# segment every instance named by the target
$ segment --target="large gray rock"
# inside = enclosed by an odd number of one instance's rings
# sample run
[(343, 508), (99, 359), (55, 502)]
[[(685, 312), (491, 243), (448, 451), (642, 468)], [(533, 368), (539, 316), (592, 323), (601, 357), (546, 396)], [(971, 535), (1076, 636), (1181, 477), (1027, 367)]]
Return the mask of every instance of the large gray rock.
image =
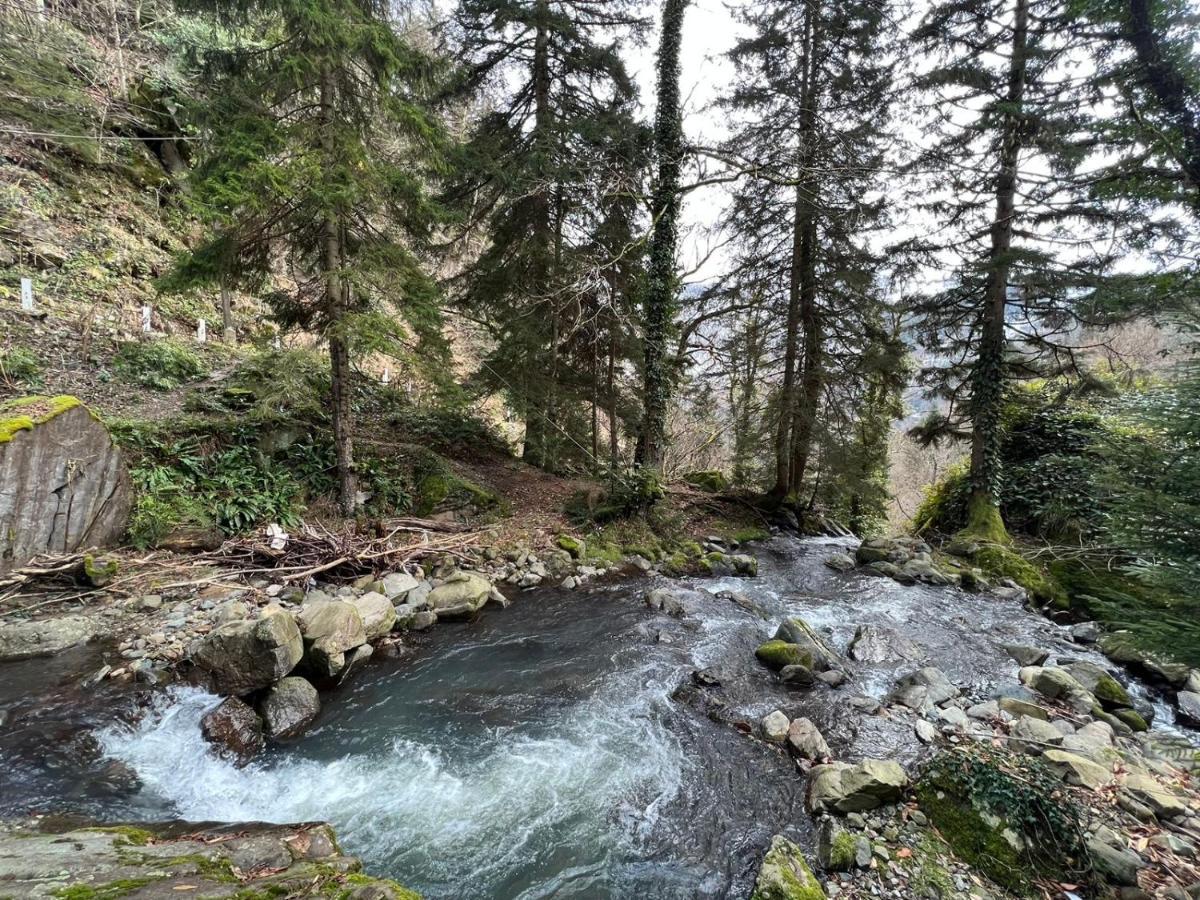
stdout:
[(386, 636), (392, 629), (397, 617), (397, 613), (395, 607), (383, 594), (375, 592), (368, 592), (358, 597), (350, 598), (349, 602), (358, 610), (362, 619), (364, 629), (368, 642)]
[(872, 809), (899, 800), (908, 784), (908, 776), (897, 762), (867, 759), (856, 765), (834, 763), (816, 767), (812, 770), (807, 802), (810, 813), (828, 812), (847, 813)]
[(489, 600), (492, 588), (490, 581), (485, 577), (475, 572), (461, 571), (453, 574), (443, 583), (432, 589), (428, 597), (428, 603), (432, 611), (436, 613), (439, 619), (452, 619), (469, 618), (477, 613)]
[(42, 656), (49, 656), (92, 639), (96, 633), (96, 625), (88, 618), (81, 616), (67, 616), (57, 618), (0, 625), (0, 661), (25, 659)]
[(0, 405), (0, 575), (19, 567), (37, 554), (71, 552), (92, 547), (105, 547), (117, 543), (126, 530), (132, 495), (129, 477), (121, 451), (114, 445), (105, 427), (74, 397), (30, 397)]
[(1073, 661), (1062, 666), (1083, 688), (1093, 694), (1106, 710), (1132, 708), (1132, 700), (1123, 686), (1110, 674), (1101, 667), (1093, 663), (1085, 661)]
[(894, 696), (897, 701), (913, 710), (920, 709), (926, 704), (938, 705), (958, 696), (960, 692), (940, 669), (928, 665), (900, 679)]
[(1177, 696), (1178, 711), (1180, 718), (1200, 727), (1200, 693), (1188, 691), (1180, 691)]
[(1063, 701), (1079, 712), (1089, 712), (1096, 702), (1095, 698), (1067, 670), (1056, 667), (1042, 667), (1031, 666), (1020, 669), (1019, 678), (1022, 683), (1046, 697)]
[(787, 732), (787, 743), (793, 753), (803, 759), (817, 761), (830, 758), (831, 754), (830, 748), (817, 726), (809, 718), (797, 718), (791, 722)]
[(233, 762), (235, 766), (242, 767), (249, 763), (264, 747), (263, 725), (259, 717), (249, 705), (236, 698), (228, 698), (201, 719), (201, 733), (205, 740), (217, 746), (219, 754)]
[(299, 627), (303, 636), (306, 664), (316, 674), (323, 677), (333, 677), (339, 674), (345, 665), (345, 652), (367, 642), (362, 616), (356, 607), (344, 601), (331, 600), (305, 603), (298, 615)]
[(799, 846), (781, 835), (775, 835), (761, 865), (752, 896), (753, 900), (825, 900), (826, 894), (804, 858), (803, 852)]
[(923, 649), (906, 637), (893, 629), (874, 625), (860, 625), (857, 630), (848, 650), (848, 655), (856, 661), (868, 663), (878, 663), (899, 660), (917, 661), (925, 656)]
[(282, 740), (298, 736), (318, 715), (321, 707), (318, 693), (315, 687), (302, 677), (288, 677), (281, 680), (270, 688), (258, 703), (267, 736), (273, 739)]
[(266, 687), (288, 674), (300, 661), (305, 653), (300, 631), (291, 615), (281, 610), (255, 621), (232, 622), (219, 627), (195, 645), (191, 655), (193, 662), (208, 675), (214, 689), (220, 694), (243, 695)]
[(413, 576), (404, 572), (387, 574), (382, 580), (383, 592), (386, 597), (394, 603), (400, 602), (407, 594), (418, 586), (420, 582)]

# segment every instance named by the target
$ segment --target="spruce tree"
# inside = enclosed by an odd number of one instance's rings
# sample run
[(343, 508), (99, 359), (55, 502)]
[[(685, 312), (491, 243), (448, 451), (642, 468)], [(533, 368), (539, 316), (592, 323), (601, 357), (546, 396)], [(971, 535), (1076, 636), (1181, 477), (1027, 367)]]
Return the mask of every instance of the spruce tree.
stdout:
[(617, 40), (642, 26), (633, 0), (598, 0), (585, 4), (545, 0), (460, 0), (449, 27), (454, 52), (466, 61), (460, 90), (468, 95), (483, 90), (485, 108), (475, 119), (459, 176), (447, 195), (465, 208), (482, 241), (482, 251), (457, 280), (457, 300), (488, 326), (496, 348), (484, 360), (477, 379), (484, 387), (503, 391), (525, 423), (524, 458), (547, 469), (561, 469), (567, 456), (586, 456), (587, 437), (576, 409), (588, 400), (591, 379), (578, 377), (591, 361), (572, 358), (568, 344), (580, 323), (579, 308), (594, 289), (597, 264), (593, 251), (595, 178), (605, 178), (597, 152), (607, 127), (623, 126), (613, 110), (626, 109), (635, 91), (618, 51)]
[(996, 502), (1002, 474), (999, 453), (1000, 412), (1006, 386), (1011, 380), (1072, 370), (1077, 362), (1071, 339), (1112, 262), (1108, 208), (1090, 196), (1084, 170), (1095, 135), (1089, 117), (1092, 86), (1075, 64), (1083, 49), (1073, 5), (1055, 0), (956, 0), (933, 7), (913, 36), (932, 63), (919, 79), (934, 112), (927, 149), (914, 164), (926, 177), (920, 210), (931, 222), (928, 234), (911, 242), (934, 272), (951, 266), (951, 274), (914, 304), (920, 338), (933, 360), (921, 373), (924, 383), (945, 406), (917, 431), (923, 440), (969, 435), (971, 442), (969, 532), (995, 541), (1008, 539)]
[(347, 515), (357, 508), (353, 450), (352, 351), (365, 346), (387, 346), (406, 337), (384, 309), (396, 306), (415, 337), (438, 345), (436, 290), (417, 253), (440, 215), (426, 197), (427, 180), (435, 171), (441, 150), (438, 126), (425, 99), (435, 64), (400, 33), (390, 19), (391, 4), (374, 0), (255, 0), (238, 4), (184, 0), (183, 9), (207, 13), (234, 36), (232, 50), (211, 51), (205, 60), (209, 89), (201, 116), (205, 140), (188, 199), (210, 228), (205, 242), (180, 263), (170, 281), (176, 286), (233, 280), (258, 288), (279, 265), (295, 283), (293, 290), (268, 294), (274, 316), (284, 327), (297, 327), (323, 335), (329, 346), (332, 393), (330, 408), (336, 454), (339, 500)]
[(892, 76), (887, 3), (797, 3), (780, 0), (747, 8), (741, 15), (752, 32), (730, 52), (739, 78), (725, 102), (739, 125), (720, 156), (744, 173), (726, 223), (740, 243), (738, 278), (746, 292), (774, 305), (782, 331), (775, 336), (784, 367), (774, 408), (775, 498), (800, 503), (802, 484), (810, 471), (832, 355), (843, 355), (845, 335), (853, 334), (878, 301), (875, 284), (883, 262), (870, 245), (871, 234), (886, 221), (880, 172), (888, 147), (885, 133)]

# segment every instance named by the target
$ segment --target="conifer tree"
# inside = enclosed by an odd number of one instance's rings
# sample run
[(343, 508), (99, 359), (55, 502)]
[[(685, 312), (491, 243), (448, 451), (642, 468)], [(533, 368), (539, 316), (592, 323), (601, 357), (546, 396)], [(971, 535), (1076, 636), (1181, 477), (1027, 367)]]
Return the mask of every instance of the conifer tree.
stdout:
[(280, 262), (296, 285), (293, 291), (269, 295), (277, 321), (321, 334), (329, 345), (332, 393), (330, 408), (336, 453), (339, 500), (350, 515), (357, 506), (353, 451), (352, 352), (357, 348), (386, 346), (402, 337), (398, 324), (383, 309), (396, 306), (415, 335), (436, 347), (438, 341), (436, 287), (423, 268), (417, 251), (440, 215), (424, 193), (440, 154), (439, 130), (424, 97), (436, 66), (399, 33), (390, 18), (391, 4), (377, 0), (255, 0), (238, 4), (184, 0), (185, 9), (208, 13), (235, 36), (233, 50), (212, 51), (206, 60), (209, 90), (201, 120), (207, 137), (188, 198), (210, 227), (206, 241), (178, 265), (172, 284), (218, 283), (225, 277), (258, 287)]
[(886, 37), (889, 26), (887, 5), (873, 2), (799, 3), (778, 0), (748, 8), (742, 15), (752, 32), (731, 51), (739, 79), (725, 102), (740, 124), (721, 155), (744, 172), (727, 224), (741, 244), (739, 275), (744, 290), (775, 304), (783, 331), (776, 336), (784, 366), (776, 403), (774, 497), (797, 501), (812, 460), (831, 351), (875, 305), (875, 279), (883, 260), (870, 249), (869, 234), (883, 223), (885, 214), (879, 172), (887, 147), (883, 126), (887, 121), (892, 70)]
[(971, 437), (969, 532), (997, 541), (1008, 538), (995, 501), (1002, 476), (999, 453), (1000, 409), (1010, 380), (1071, 370), (1077, 362), (1069, 339), (1112, 261), (1111, 242), (1102, 241), (1109, 218), (1105, 205), (1091, 198), (1081, 171), (1094, 135), (1089, 120), (1090, 84), (1076, 64), (1082, 48), (1073, 5), (1057, 0), (955, 0), (930, 9), (913, 37), (933, 62), (917, 83), (931, 93), (933, 146), (919, 156), (915, 166), (930, 176), (921, 189), (935, 200), (919, 205), (938, 240), (923, 237), (911, 243), (933, 268), (952, 265), (952, 275), (915, 304), (921, 340), (934, 361), (922, 373), (923, 382), (946, 406), (917, 431), (927, 442), (948, 435)]
[(606, 128), (620, 122), (612, 110), (626, 108), (635, 92), (617, 48), (618, 38), (643, 26), (632, 0), (597, 0), (584, 4), (547, 0), (460, 0), (450, 25), (455, 51), (467, 61), (461, 91), (487, 91), (486, 108), (474, 124), (462, 170), (449, 195), (470, 210), (471, 224), (481, 227), (484, 249), (458, 280), (458, 301), (488, 324), (496, 348), (484, 361), (478, 380), (487, 387), (504, 391), (525, 424), (524, 457), (547, 470), (561, 468), (564, 454), (586, 448), (586, 431), (573, 426), (575, 402), (585, 402), (591, 381), (575, 377), (591, 363), (570, 358), (565, 344), (577, 327), (580, 304), (593, 289), (596, 268), (591, 239), (596, 210), (588, 205), (598, 162), (595, 151)]

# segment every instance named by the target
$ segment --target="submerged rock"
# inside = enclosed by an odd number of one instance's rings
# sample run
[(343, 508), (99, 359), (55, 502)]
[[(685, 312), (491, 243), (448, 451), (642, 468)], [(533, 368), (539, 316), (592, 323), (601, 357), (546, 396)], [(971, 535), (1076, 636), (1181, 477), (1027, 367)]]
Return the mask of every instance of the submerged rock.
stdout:
[(762, 862), (751, 900), (826, 900), (826, 894), (807, 863), (800, 847), (780, 834), (772, 838), (770, 847)]
[(659, 611), (674, 617), (682, 617), (686, 612), (686, 608), (681, 597), (677, 592), (663, 588), (656, 588), (648, 592), (645, 596), (645, 603), (648, 608)]
[(260, 701), (259, 706), (267, 736), (277, 741), (299, 736), (320, 712), (320, 700), (316, 688), (302, 677), (287, 677), (272, 686)]
[(204, 739), (217, 747), (220, 755), (230, 760), (238, 767), (245, 767), (264, 747), (263, 725), (257, 713), (247, 704), (236, 698), (228, 698), (201, 719), (201, 733)]
[(97, 624), (85, 616), (66, 616), (56, 618), (25, 622), (16, 622), (0, 625), (0, 661), (17, 660), (52, 655), (89, 641), (96, 635)]
[(835, 571), (842, 572), (848, 572), (854, 569), (856, 565), (855, 559), (845, 553), (838, 553), (828, 557), (824, 560), (824, 564)]
[(859, 625), (848, 650), (848, 656), (857, 661), (867, 663), (878, 663), (899, 660), (915, 661), (922, 659), (925, 654), (921, 647), (893, 629), (874, 625)]
[(935, 706), (957, 697), (960, 692), (940, 669), (928, 665), (900, 679), (894, 697), (896, 701), (914, 710), (919, 710), (928, 703)]

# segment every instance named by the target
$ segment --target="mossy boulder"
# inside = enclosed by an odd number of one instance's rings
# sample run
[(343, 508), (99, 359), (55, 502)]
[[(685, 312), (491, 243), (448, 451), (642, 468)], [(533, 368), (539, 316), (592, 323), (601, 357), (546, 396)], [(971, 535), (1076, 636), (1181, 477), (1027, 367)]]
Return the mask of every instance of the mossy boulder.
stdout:
[(782, 621), (772, 638), (776, 641), (780, 641), (799, 646), (804, 653), (811, 658), (811, 662), (805, 664), (815, 671), (825, 671), (836, 666), (840, 657), (817, 632), (803, 619), (796, 617), (790, 617)]
[(130, 480), (123, 456), (106, 429), (74, 396), (28, 397), (0, 405), (0, 549), (0, 574), (19, 567), (37, 554), (73, 552), (88, 547), (105, 547), (117, 543), (126, 530), (132, 498)]
[(826, 894), (805, 859), (800, 847), (780, 834), (772, 838), (771, 845), (762, 863), (751, 900), (826, 900)]
[(1069, 607), (1070, 602), (1066, 593), (1054, 578), (1031, 563), (1014, 550), (998, 544), (991, 544), (980, 547), (974, 556), (974, 562), (989, 579), (1009, 578), (1027, 591), (1038, 602), (1064, 609)]
[(686, 484), (711, 493), (718, 493), (728, 490), (729, 484), (724, 474), (718, 470), (706, 470), (685, 474), (682, 479)]
[(1111, 711), (1123, 708), (1133, 708), (1133, 703), (1125, 688), (1111, 675), (1095, 664), (1084, 661), (1071, 662), (1062, 666), (1076, 681), (1093, 694), (1105, 709)]
[(559, 534), (556, 539), (556, 546), (560, 549), (566, 551), (574, 559), (579, 559), (584, 558), (587, 552), (587, 546), (584, 540), (565, 534)]
[(811, 671), (814, 661), (811, 652), (807, 652), (799, 645), (778, 639), (765, 642), (759, 646), (755, 652), (755, 656), (762, 664), (775, 671), (779, 671), (788, 666), (802, 666)]

